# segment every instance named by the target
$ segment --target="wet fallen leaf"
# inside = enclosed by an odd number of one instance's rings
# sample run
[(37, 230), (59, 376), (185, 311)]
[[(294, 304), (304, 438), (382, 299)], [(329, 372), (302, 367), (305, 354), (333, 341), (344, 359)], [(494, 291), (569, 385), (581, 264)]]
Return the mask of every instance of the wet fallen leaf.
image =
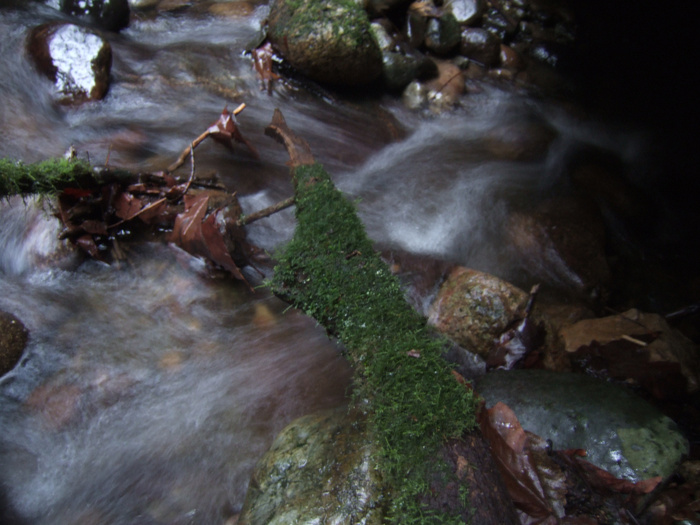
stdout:
[(225, 243), (224, 236), (217, 223), (217, 209), (206, 216), (209, 196), (205, 194), (194, 196), (188, 194), (184, 196), (186, 210), (177, 215), (170, 240), (191, 254), (201, 256), (217, 264), (225, 269), (238, 279), (247, 282), (232, 258)]
[(533, 518), (544, 519), (554, 515), (554, 511), (548, 501), (534, 461), (527, 448), (528, 437), (514, 413), (507, 405), (499, 402), (490, 409), (481, 412), (479, 421), (482, 433), (489, 443), (493, 454), (507, 488), (517, 508)]
[(240, 131), (234, 114), (228, 110), (227, 105), (223, 110), (218, 120), (211, 125), (207, 130), (211, 138), (232, 150), (234, 140), (245, 145), (257, 159), (259, 155), (253, 144), (244, 138)]
[(268, 42), (251, 52), (253, 60), (254, 68), (260, 78), (262, 84), (260, 89), (267, 89), (268, 94), (271, 93), (272, 87), (272, 82), (281, 78), (277, 74), (272, 71), (273, 59), (273, 54), (272, 45)]
[(116, 216), (124, 220), (128, 220), (135, 216), (140, 211), (143, 206), (142, 200), (135, 197), (130, 193), (125, 191), (118, 194), (118, 195), (114, 200), (113, 204)]

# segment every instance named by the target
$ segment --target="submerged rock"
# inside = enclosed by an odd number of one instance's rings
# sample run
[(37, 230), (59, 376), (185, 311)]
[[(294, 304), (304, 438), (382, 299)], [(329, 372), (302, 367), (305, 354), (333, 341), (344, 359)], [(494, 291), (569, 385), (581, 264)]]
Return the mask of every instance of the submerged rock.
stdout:
[(276, 0), (271, 7), (268, 23), (268, 37), (278, 52), (297, 70), (312, 80), (325, 84), (340, 86), (358, 86), (370, 84), (379, 78), (382, 71), (382, 57), (379, 47), (371, 34), (369, 19), (360, 5), (350, 0), (305, 0), (301, 3), (290, 0)]
[(494, 342), (522, 312), (527, 302), (528, 294), (516, 287), (492, 275), (458, 266), (447, 277), (430, 309), (429, 323), (448, 336), (461, 346), (481, 356), (487, 356), (494, 346)]
[(509, 219), (507, 226), (507, 235), (518, 256), (522, 266), (532, 275), (543, 282), (567, 291), (596, 300), (604, 294), (610, 282), (610, 271), (605, 252), (605, 228), (602, 217), (597, 207), (579, 199), (551, 199), (540, 204), (534, 211), (513, 213)]
[(402, 95), (403, 102), (408, 107), (412, 109), (428, 108), (432, 113), (440, 114), (456, 106), (465, 91), (466, 86), (463, 73), (459, 67), (448, 61), (438, 61), (437, 66), (437, 77), (426, 80), (414, 80), (407, 86)]
[(475, 381), (477, 390), (484, 398), (488, 407), (502, 401), (514, 411), (524, 429), (551, 441), (554, 449), (586, 449), (588, 461), (620, 478), (636, 481), (653, 477), (670, 475), (688, 451), (688, 442), (678, 429), (674, 422), (648, 403), (620, 387), (579, 374), (557, 373), (540, 370), (517, 370), (505, 372), (492, 372)]
[(12, 369), (20, 359), (22, 355), (28, 339), (28, 332), (21, 321), (12, 314), (0, 311), (0, 376), (4, 375)]
[(110, 44), (94, 31), (72, 24), (50, 23), (36, 27), (28, 37), (27, 48), (39, 71), (54, 82), (58, 101), (63, 104), (77, 104), (87, 101), (102, 99), (107, 93), (112, 60), (112, 53)]
[(276, 438), (270, 449), (255, 467), (238, 525), (285, 525), (293, 523), (361, 523), (369, 525), (382, 523), (383, 509), (380, 505), (383, 500), (381, 479), (372, 459), (377, 453), (376, 444), (365, 434), (362, 416), (349, 416), (346, 407), (302, 417), (289, 424)]

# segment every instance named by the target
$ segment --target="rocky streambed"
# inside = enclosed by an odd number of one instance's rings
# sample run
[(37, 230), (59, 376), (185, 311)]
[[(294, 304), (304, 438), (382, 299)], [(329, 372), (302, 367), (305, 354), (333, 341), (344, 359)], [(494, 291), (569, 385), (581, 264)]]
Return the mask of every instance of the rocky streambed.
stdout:
[[(368, 233), (405, 286), (409, 301), (455, 343), (447, 356), (463, 376), (482, 385), (512, 373), (511, 387), (483, 387), (488, 407), (505, 400), (526, 429), (552, 441), (552, 448), (586, 448), (599, 465), (630, 481), (670, 475), (667, 499), (655, 500), (644, 520), (692, 511), (687, 499), (696, 488), (698, 355), (694, 316), (666, 315), (698, 301), (697, 277), (688, 248), (697, 245), (697, 212), (686, 200), (693, 186), (677, 174), (687, 159), (675, 126), (617, 113), (605, 119), (591, 101), (592, 89), (582, 95), (567, 69), (589, 27), (577, 7), (545, 2), (463, 2), (321, 6), (306, 17), (317, 22), (303, 38), (279, 24), (303, 12), (284, 13), (284, 3), (162, 1), (86, 3), (18, 3), (1, 8), (2, 156), (30, 162), (61, 155), (73, 145), (79, 154), (137, 171), (162, 171), (228, 105), (247, 104), (237, 123), (260, 154), (258, 160), (244, 147), (230, 151), (206, 144), (197, 153), (197, 172), (235, 191), (246, 214), (290, 196), (285, 154), (262, 131), (278, 106), (345, 193), (355, 199)], [(293, 494), (315, 518), (337, 510), (328, 501), (343, 501), (348, 515), (380, 520), (383, 504), (359, 428), (327, 412), (301, 420), (275, 438), (295, 417), (347, 405), (350, 372), (334, 344), (310, 321), (259, 289), (253, 296), (235, 283), (208, 279), (202, 261), (160, 243), (129, 246), (125, 260), (111, 265), (81, 260), (58, 236), (58, 225), (41, 206), (16, 200), (2, 203), (0, 309), (4, 311), (0, 454), (3, 518), (20, 523), (233, 523), (240, 514), (252, 475), (257, 500), (245, 503), (244, 523), (282, 522), (302, 511), (288, 506), (284, 485), (308, 473), (312, 455), (339, 485), (318, 490), (316, 476)], [(366, 46), (365, 58), (308, 58), (308, 48), (336, 52), (320, 16), (358, 20)], [(289, 239), (295, 223), (289, 210), (248, 227), (249, 240), (272, 254)], [(560, 380), (573, 399), (526, 396), (523, 408), (515, 398), (544, 385), (549, 394)], [(555, 517), (572, 511), (571, 494), (548, 500)], [(635, 393), (636, 408), (615, 409), (605, 401)], [(512, 368), (547, 369), (557, 377), (516, 372), (491, 371), (505, 364)], [(587, 375), (604, 384), (599, 395), (576, 383)], [(541, 284), (530, 317), (525, 316), (530, 289)], [(357, 441), (359, 453), (339, 452), (334, 445)], [(525, 318), (535, 338), (515, 338)], [(575, 399), (601, 397), (589, 411)], [(246, 277), (260, 281), (258, 270), (246, 268)], [(616, 438), (599, 435), (615, 426)]]

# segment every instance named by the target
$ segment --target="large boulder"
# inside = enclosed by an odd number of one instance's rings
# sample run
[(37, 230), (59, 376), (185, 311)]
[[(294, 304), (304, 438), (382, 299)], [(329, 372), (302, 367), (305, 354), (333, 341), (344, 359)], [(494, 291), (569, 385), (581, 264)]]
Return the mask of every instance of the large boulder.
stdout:
[(673, 421), (642, 399), (622, 388), (581, 374), (558, 373), (541, 370), (515, 370), (505, 372), (497, 371), (486, 375), (476, 381), (475, 387), (485, 400), (488, 408), (501, 401), (513, 410), (524, 429), (551, 441), (554, 449), (584, 449), (587, 453), (587, 460), (617, 477), (634, 481), (660, 476), (666, 477), (672, 473), (688, 450), (688, 442)]
[(494, 347), (495, 341), (506, 329), (514, 321), (522, 315), (528, 299), (528, 294), (516, 287), (492, 275), (462, 267), (458, 267), (452, 270), (441, 287), (435, 300), (431, 306), (429, 316), (429, 323), (464, 348), (485, 358)]
[(285, 525), (293, 523), (362, 523), (369, 525), (382, 523), (383, 509), (377, 505), (384, 501), (380, 476), (373, 459), (378, 453), (377, 446), (365, 432), (364, 419), (359, 415), (350, 416), (345, 407), (302, 417), (289, 424), (277, 437), (269, 450), (256, 466), (237, 525)]
[(268, 22), (268, 36), (273, 45), (289, 64), (308, 78), (323, 84), (346, 87), (367, 85), (377, 80), (382, 72), (382, 57), (379, 47), (371, 34), (369, 20), (366, 13), (359, 4), (351, 0), (275, 0), (271, 7)]
[(22, 323), (13, 315), (0, 310), (0, 377), (8, 372), (14, 367), (21, 357), (27, 342), (28, 336), (28, 332)]
[(106, 95), (108, 89), (112, 59), (111, 45), (97, 33), (87, 28), (72, 24), (58, 23), (49, 23), (36, 27), (28, 37), (27, 48), (39, 71), (54, 82), (57, 99), (59, 103), (71, 105), (101, 99)]

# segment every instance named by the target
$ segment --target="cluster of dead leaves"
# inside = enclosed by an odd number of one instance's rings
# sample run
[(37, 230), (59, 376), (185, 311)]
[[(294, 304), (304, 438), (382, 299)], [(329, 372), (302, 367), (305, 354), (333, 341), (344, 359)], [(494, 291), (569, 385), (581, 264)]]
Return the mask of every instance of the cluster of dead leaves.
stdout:
[[(201, 257), (225, 269), (238, 279), (246, 281), (232, 255), (246, 252), (239, 245), (244, 243), (245, 233), (237, 223), (241, 212), (236, 196), (220, 190), (214, 192), (193, 189), (195, 167), (193, 151), (197, 144), (209, 137), (231, 149), (234, 141), (244, 144), (257, 159), (258, 154), (252, 144), (243, 137), (235, 122), (235, 114), (224, 108), (219, 118), (182, 153), (181, 159), (191, 156), (191, 171), (187, 181), (179, 181), (170, 173), (183, 163), (180, 159), (166, 171), (135, 176), (121, 172), (113, 172), (108, 169), (102, 170), (99, 179), (111, 181), (90, 188), (66, 189), (59, 195), (56, 213), (64, 227), (61, 237), (69, 239), (91, 257), (102, 260), (119, 256), (119, 246), (117, 239), (143, 233), (169, 232), (166, 238), (190, 253)], [(212, 206), (215, 199), (218, 206)]]
[(525, 525), (540, 524), (552, 525), (556, 524), (589, 525), (612, 523), (635, 525), (642, 522), (655, 525), (669, 525), (684, 516), (692, 515), (700, 509), (700, 501), (696, 492), (690, 485), (671, 485), (660, 492), (661, 476), (635, 483), (618, 478), (586, 461), (584, 450), (552, 450), (551, 444), (540, 437), (523, 429), (513, 411), (504, 403), (498, 403), (490, 409), (480, 411), (479, 422), (482, 434), (489, 444), (494, 458), (511, 497), (520, 513), (521, 523)]

